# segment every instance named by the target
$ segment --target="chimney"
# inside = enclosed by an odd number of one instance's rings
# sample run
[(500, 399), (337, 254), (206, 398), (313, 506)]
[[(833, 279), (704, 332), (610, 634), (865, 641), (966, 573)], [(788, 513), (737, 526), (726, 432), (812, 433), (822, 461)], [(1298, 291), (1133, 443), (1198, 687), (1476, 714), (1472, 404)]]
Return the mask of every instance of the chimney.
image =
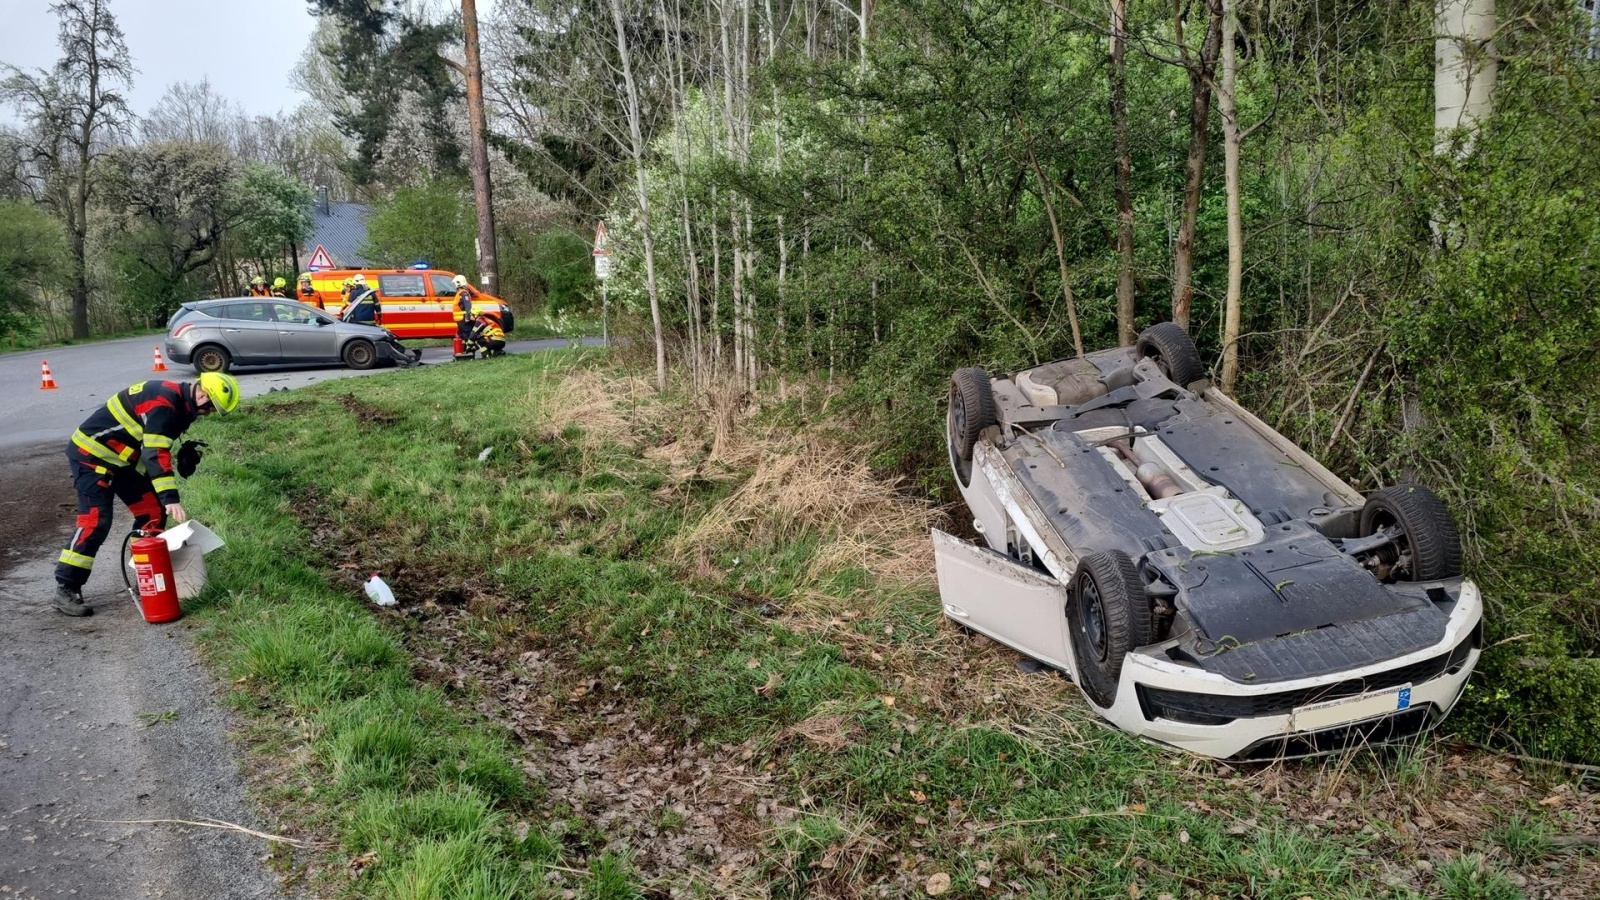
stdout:
[(329, 187), (325, 186), (318, 186), (316, 189), (317, 200), (316, 202), (317, 208), (321, 215), (326, 216), (331, 215), (329, 191)]

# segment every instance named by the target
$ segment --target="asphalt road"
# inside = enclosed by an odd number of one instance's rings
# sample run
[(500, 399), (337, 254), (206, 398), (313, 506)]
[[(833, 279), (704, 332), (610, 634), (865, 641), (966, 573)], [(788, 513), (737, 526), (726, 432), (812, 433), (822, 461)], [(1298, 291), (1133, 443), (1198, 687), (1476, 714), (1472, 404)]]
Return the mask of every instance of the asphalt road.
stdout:
[[(130, 527), (129, 515), (118, 503), (116, 523), (83, 595), (96, 614), (79, 620), (61, 616), (51, 606), (54, 558), (72, 527), (74, 502), (64, 457), (65, 440), (91, 409), (132, 382), (149, 378), (156, 336), (0, 355), (0, 577), (0, 900), (74, 897), (83, 900), (254, 900), (287, 896), (264, 860), (267, 843), (237, 831), (151, 821), (211, 819), (264, 830), (249, 801), (227, 733), (234, 724), (217, 703), (218, 690), (195, 655), (185, 620), (158, 626), (145, 624), (122, 588), (115, 545)], [(337, 368), (246, 371), (238, 375), (246, 397), (281, 388), (367, 373)], [(566, 340), (515, 342), (507, 350), (521, 352), (568, 346)], [(48, 358), (59, 390), (41, 391), (39, 365)], [(424, 350), (426, 364), (450, 362), (449, 348)], [(173, 366), (163, 379), (193, 378), (189, 368)]]
[[(62, 616), (51, 607), (53, 558), (70, 528), (74, 499), (60, 445), (8, 449), (0, 461), (0, 648), (0, 860), (0, 898), (107, 900), (253, 900), (286, 896), (262, 858), (270, 851), (265, 841), (228, 830), (150, 821), (216, 819), (260, 830), (263, 824), (246, 799), (241, 777), (226, 734), (232, 723), (216, 702), (217, 690), (193, 651), (185, 620), (155, 627), (145, 624), (121, 587), (115, 542), (107, 541), (84, 595), (96, 614), (79, 620)], [(121, 537), (132, 525), (121, 507), (111, 534)]]
[[(91, 410), (134, 382), (151, 378), (183, 380), (196, 376), (191, 368), (169, 363), (167, 374), (151, 373), (155, 347), (163, 340), (159, 334), (137, 338), (0, 354), (0, 424), (0, 449), (32, 445), (49, 441), (64, 442)], [(266, 393), (273, 388), (296, 387), (331, 379), (374, 374), (388, 369), (358, 371), (337, 367), (280, 367), (236, 370), (245, 398)], [(523, 353), (569, 346), (573, 338), (509, 342), (506, 352)], [(452, 362), (449, 347), (424, 349), (423, 364), (433, 365)], [(48, 360), (58, 390), (41, 390), (41, 364)], [(581, 342), (592, 346), (600, 344), (597, 338), (584, 338)]]

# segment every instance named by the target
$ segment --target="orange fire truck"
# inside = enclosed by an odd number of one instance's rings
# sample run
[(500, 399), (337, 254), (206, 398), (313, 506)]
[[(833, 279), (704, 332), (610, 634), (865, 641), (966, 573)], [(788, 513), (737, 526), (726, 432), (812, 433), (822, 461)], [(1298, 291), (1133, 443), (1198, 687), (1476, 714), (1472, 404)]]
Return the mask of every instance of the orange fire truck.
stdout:
[[(344, 281), (358, 274), (364, 275), (368, 286), (376, 291), (380, 298), (381, 325), (402, 339), (417, 338), (452, 337), (457, 333), (456, 289), (452, 283), (456, 273), (432, 268), (410, 268), (406, 269), (330, 269), (310, 272), (313, 289), (323, 309), (338, 316), (345, 306), (341, 293)], [(473, 314), (494, 313), (499, 315), (503, 330), (509, 333), (514, 329), (514, 315), (508, 303), (500, 298), (474, 290)]]

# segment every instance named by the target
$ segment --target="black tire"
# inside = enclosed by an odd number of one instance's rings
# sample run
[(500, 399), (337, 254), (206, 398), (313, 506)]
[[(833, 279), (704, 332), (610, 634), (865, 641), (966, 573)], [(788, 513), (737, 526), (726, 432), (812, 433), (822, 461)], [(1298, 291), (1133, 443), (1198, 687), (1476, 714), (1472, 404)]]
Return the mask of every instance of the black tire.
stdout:
[(1442, 501), (1427, 486), (1411, 483), (1402, 483), (1383, 488), (1370, 496), (1363, 508), (1360, 523), (1360, 536), (1371, 536), (1383, 527), (1398, 526), (1403, 535), (1395, 550), (1387, 560), (1393, 564), (1392, 580), (1417, 582), (1451, 578), (1461, 575), (1461, 544), (1457, 526)]
[(342, 355), (346, 366), (353, 369), (364, 370), (373, 368), (377, 362), (377, 355), (375, 347), (371, 342), (364, 339), (359, 339), (350, 341), (345, 347)]
[(996, 409), (989, 378), (983, 369), (975, 366), (956, 370), (952, 375), (947, 418), (947, 438), (955, 457), (961, 460), (970, 460), (976, 441), (983, 430), (997, 422)]
[(1151, 642), (1152, 615), (1150, 605), (1137, 570), (1129, 556), (1120, 550), (1093, 552), (1082, 559), (1070, 587), (1066, 612), (1076, 661), (1076, 680), (1090, 700), (1107, 709), (1115, 702), (1123, 662), (1128, 652)]
[(191, 356), (195, 369), (200, 372), (228, 372), (232, 363), (231, 357), (227, 350), (215, 344), (206, 344), (196, 349)]
[(1139, 335), (1136, 345), (1137, 357), (1153, 359), (1166, 377), (1175, 384), (1185, 387), (1205, 377), (1206, 373), (1197, 349), (1192, 339), (1184, 329), (1175, 323), (1163, 322), (1149, 327)]

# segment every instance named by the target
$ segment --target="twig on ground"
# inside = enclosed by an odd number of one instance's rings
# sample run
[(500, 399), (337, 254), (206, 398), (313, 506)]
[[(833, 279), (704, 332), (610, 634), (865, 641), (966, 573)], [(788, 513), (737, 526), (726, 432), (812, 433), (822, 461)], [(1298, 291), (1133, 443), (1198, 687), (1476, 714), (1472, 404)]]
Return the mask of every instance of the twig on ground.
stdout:
[(307, 847), (306, 843), (299, 840), (258, 831), (233, 823), (208, 818), (200, 820), (168, 819), (124, 820), (102, 820), (92, 819), (86, 821), (108, 824), (141, 824), (145, 825), (166, 824), (186, 825), (235, 831), (265, 840), (282, 843), (297, 847)]

